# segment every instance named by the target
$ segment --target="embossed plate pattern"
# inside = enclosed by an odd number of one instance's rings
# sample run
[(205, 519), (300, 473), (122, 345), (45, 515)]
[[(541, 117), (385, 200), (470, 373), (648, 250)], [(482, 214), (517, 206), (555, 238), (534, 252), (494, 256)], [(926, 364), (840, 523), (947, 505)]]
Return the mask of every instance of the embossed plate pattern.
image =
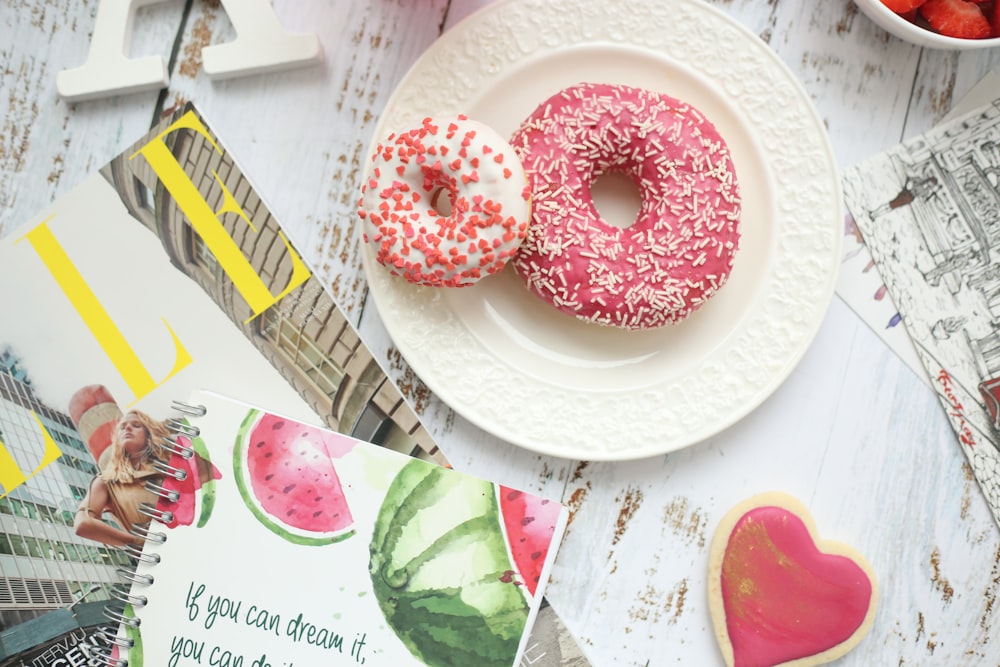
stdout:
[(364, 267), (378, 311), (399, 350), (422, 380), (455, 411), (497, 437), (540, 453), (586, 460), (622, 460), (662, 454), (708, 438), (745, 416), (775, 390), (793, 369), (814, 337), (834, 291), (841, 242), (842, 202), (835, 161), (822, 123), (801, 86), (763, 42), (724, 14), (697, 0), (618, 1), (584, 0), (515, 0), (486, 7), (446, 33), (425, 52), (400, 83), (379, 122), (374, 138), (417, 125), (424, 116), (462, 113), (489, 124), (507, 137), (537, 104), (561, 88), (581, 81), (617, 83), (656, 89), (696, 105), (718, 127), (732, 151), (743, 199), (742, 241), (729, 282), (711, 301), (681, 324), (653, 331), (629, 332), (583, 323), (560, 313), (527, 292), (510, 268), (469, 288), (446, 290), (414, 286), (392, 276), (364, 250)]

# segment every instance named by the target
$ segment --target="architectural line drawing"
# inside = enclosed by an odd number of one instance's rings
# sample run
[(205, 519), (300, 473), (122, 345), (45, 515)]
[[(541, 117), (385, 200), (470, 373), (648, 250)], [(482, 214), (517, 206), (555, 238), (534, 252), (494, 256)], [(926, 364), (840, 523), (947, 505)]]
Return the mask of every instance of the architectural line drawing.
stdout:
[(849, 169), (843, 176), (846, 202), (944, 407), (995, 516), (1000, 522), (1000, 99), (951, 120)]

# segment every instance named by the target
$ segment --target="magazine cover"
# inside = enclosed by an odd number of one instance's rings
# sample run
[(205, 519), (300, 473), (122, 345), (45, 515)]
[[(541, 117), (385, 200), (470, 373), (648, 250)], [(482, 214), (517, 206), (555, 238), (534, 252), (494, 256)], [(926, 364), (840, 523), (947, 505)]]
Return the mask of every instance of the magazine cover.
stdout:
[(876, 264), (892, 300), (950, 420), (962, 448), (998, 522), (1000, 514), (1000, 288), (1000, 99), (946, 122), (846, 171), (843, 180), (846, 202)]
[[(100, 613), (121, 581), (118, 570), (134, 568), (134, 555), (120, 547), (143, 542), (129, 531), (152, 496), (146, 491), (122, 494), (108, 491), (117, 482), (157, 478), (153, 451), (173, 401), (202, 386), (418, 458), (447, 463), (416, 416), (286, 236), (195, 107), (186, 106), (169, 115), (145, 137), (33, 219), (0, 240), (0, 301), (4, 308), (0, 342), (0, 665), (84, 664), (76, 656), (89, 653), (97, 631), (109, 623)], [(131, 459), (122, 453), (143, 433), (142, 453)]]
[(196, 453), (190, 459), (172, 455), (170, 465), (189, 474), (179, 482), (168, 476), (163, 485), (180, 491), (179, 501), (160, 503), (161, 513), (150, 525), (151, 538), (142, 552), (126, 607), (121, 637), (130, 639), (129, 665), (318, 665), (515, 667), (527, 647), (528, 635), (569, 513), (561, 504), (283, 416), (203, 390), (186, 401), (193, 411), (183, 421), (190, 429), (176, 441)]

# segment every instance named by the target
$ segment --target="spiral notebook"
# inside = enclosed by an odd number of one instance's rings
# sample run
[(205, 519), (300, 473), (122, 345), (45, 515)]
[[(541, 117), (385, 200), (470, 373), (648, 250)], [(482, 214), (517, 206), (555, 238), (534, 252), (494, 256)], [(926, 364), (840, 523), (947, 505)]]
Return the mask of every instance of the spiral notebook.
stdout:
[[(119, 545), (138, 539), (127, 531), (139, 511), (135, 499), (94, 502), (90, 490), (105, 470), (117, 418), (134, 408), (159, 417), (169, 413), (172, 400), (204, 386), (318, 427), (324, 427), (414, 457), (446, 465), (448, 461), (319, 277), (308, 267), (212, 127), (194, 106), (186, 104), (163, 116), (147, 134), (31, 220), (11, 229), (0, 241), (0, 515), (0, 667), (84, 664), (113, 624), (102, 613), (134, 559)], [(542, 648), (554, 635), (575, 646), (550, 608), (541, 614), (544, 632), (524, 659), (534, 665), (564, 663), (565, 653)]]
[(519, 661), (568, 517), (566, 508), (555, 502), (410, 457), (208, 392), (195, 392), (170, 422), (169, 459), (156, 461), (165, 481), (150, 486), (160, 500), (143, 508), (153, 521), (140, 529), (146, 538), (128, 591), (119, 593), (120, 606), (112, 611), (122, 624), (111, 634), (111, 664), (184, 666), (201, 664), (285, 667), (318, 665), (515, 667)]
[(91, 503), (90, 487), (103, 472), (111, 419), (133, 407), (157, 416), (167, 413), (172, 399), (203, 385), (276, 411), (414, 456), (447, 463), (413, 410), (327, 290), (321, 277), (313, 273), (204, 117), (191, 105), (183, 105), (85, 180), (0, 240), (0, 576), (0, 664), (36, 667), (76, 661), (93, 645), (96, 632), (109, 622), (98, 612), (119, 580), (115, 569), (131, 565), (120, 550), (131, 504)]

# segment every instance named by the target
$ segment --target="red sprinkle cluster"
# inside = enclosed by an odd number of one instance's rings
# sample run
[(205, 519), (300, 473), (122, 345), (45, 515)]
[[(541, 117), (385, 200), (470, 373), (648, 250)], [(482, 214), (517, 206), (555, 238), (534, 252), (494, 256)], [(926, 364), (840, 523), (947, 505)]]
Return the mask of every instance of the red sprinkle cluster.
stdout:
[[(516, 252), (527, 233), (530, 190), (507, 182), (514, 177), (514, 172), (505, 163), (505, 152), (483, 141), (483, 129), (460, 115), (456, 121), (449, 123), (444, 131), (430, 118), (424, 119), (421, 126), (404, 133), (390, 135), (377, 149), (359, 201), (359, 215), (365, 226), (364, 239), (375, 248), (377, 261), (411, 282), (424, 285), (457, 287), (470, 285), (487, 275), (499, 272)], [(512, 215), (504, 210), (517, 204), (521, 210)], [(446, 196), (450, 212), (441, 213)], [(506, 191), (516, 193), (514, 202)]]

